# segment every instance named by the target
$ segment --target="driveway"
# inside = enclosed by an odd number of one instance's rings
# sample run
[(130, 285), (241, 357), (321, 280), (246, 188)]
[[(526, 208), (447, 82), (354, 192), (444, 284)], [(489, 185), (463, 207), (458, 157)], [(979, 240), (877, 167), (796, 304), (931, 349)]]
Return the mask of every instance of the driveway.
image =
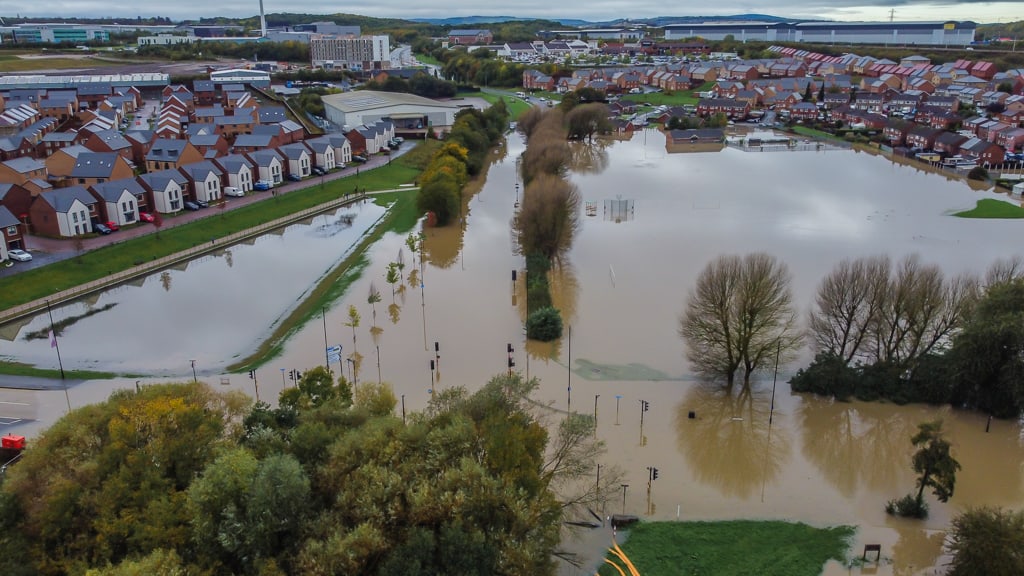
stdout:
[[(157, 232), (152, 224), (141, 223), (130, 228), (124, 228), (109, 235), (81, 239), (80, 243), (73, 239), (61, 239), (33, 236), (28, 236), (24, 238), (25, 249), (32, 253), (34, 259), (29, 262), (15, 262), (9, 267), (0, 266), (0, 277), (10, 276), (29, 269), (72, 258), (78, 254), (80, 250), (85, 251), (126, 241), (130, 239)], [(322, 176), (313, 176), (300, 182), (285, 181), (270, 192), (253, 192), (244, 197), (225, 197), (227, 207), (222, 210), (228, 210), (269, 199), (279, 194), (286, 194), (312, 187), (328, 182), (354, 177), (356, 173), (376, 168), (387, 164), (389, 160), (400, 156), (413, 147), (414, 142), (408, 142), (389, 156), (371, 156), (365, 164), (351, 164), (344, 169)], [(193, 212), (183, 211), (173, 215), (162, 215), (162, 229), (169, 229), (179, 225), (219, 214), (222, 209), (219, 205)]]

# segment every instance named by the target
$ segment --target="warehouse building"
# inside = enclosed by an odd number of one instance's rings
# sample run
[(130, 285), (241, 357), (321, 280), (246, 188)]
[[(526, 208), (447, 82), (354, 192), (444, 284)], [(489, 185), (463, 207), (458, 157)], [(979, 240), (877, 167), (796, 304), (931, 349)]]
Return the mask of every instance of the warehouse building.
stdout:
[(928, 22), (709, 22), (694, 24), (678, 24), (665, 26), (666, 40), (676, 40), (697, 37), (707, 40), (723, 40), (730, 36), (737, 41), (794, 42), (833, 44), (933, 45), (938, 46), (967, 46), (974, 41), (977, 24), (970, 21), (932, 21)]
[(414, 138), (423, 138), (431, 129), (439, 135), (450, 130), (460, 106), (405, 93), (396, 93), (363, 90), (338, 94), (326, 95), (322, 97), (327, 119), (334, 124), (347, 130), (362, 125), (369, 125), (381, 120), (389, 120), (394, 126), (396, 135)]

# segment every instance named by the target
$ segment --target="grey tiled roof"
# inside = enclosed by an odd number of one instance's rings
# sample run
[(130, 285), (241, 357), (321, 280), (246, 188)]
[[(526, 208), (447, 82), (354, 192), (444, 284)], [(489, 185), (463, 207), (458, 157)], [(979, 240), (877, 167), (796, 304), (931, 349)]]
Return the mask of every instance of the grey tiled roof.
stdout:
[(176, 169), (167, 169), (140, 175), (138, 178), (154, 190), (165, 190), (169, 181), (177, 182), (181, 186), (187, 185), (188, 181), (187, 177)]
[(134, 195), (143, 194), (145, 190), (135, 177), (130, 178), (118, 179), (92, 185), (91, 189), (99, 195), (106, 201), (111, 202), (115, 202), (119, 200), (125, 190)]
[(48, 204), (58, 213), (67, 213), (71, 208), (75, 200), (77, 200), (88, 206), (96, 204), (97, 200), (84, 188), (80, 186), (72, 186), (70, 187), (55, 189), (41, 194), (37, 197)]
[(112, 152), (106, 152), (102, 153), (94, 152), (84, 152), (77, 156), (75, 165), (72, 169), (70, 174), (72, 178), (104, 178), (109, 177), (117, 160), (120, 156), (116, 153)]

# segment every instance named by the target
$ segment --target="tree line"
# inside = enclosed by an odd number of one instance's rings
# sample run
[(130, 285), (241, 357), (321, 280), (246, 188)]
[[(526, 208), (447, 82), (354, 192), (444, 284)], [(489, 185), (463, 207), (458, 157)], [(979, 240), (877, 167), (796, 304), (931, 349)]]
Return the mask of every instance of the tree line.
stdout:
[(938, 266), (924, 263), (914, 254), (895, 263), (885, 255), (840, 261), (819, 284), (805, 330), (800, 327), (792, 300), (791, 276), (785, 264), (765, 253), (744, 256), (721, 256), (705, 266), (688, 298), (680, 323), (680, 334), (685, 340), (687, 357), (698, 373), (732, 384), (740, 376), (747, 387), (754, 372), (791, 358), (808, 339), (817, 357), (790, 380), (793, 390), (837, 397), (956, 405), (981, 410), (999, 417), (1014, 417), (1024, 410), (1024, 281), (1024, 260), (1017, 258), (996, 261), (983, 278), (968, 273), (947, 277)]
[(387, 385), (375, 382), (354, 387), (321, 366), (307, 371), (295, 386), (282, 392), (278, 409), (252, 401), (241, 392), (217, 393), (202, 383), (157, 385), (113, 393), (107, 401), (74, 410), (42, 434), (7, 473), (0, 488), (0, 571), (8, 575), (88, 573), (93, 576), (124, 576), (143, 573), (166, 574), (310, 575), (555, 574), (552, 557), (566, 512), (608, 498), (617, 487), (615, 474), (599, 486), (588, 479), (605, 449), (593, 436), (593, 419), (575, 414), (550, 427), (535, 413), (529, 397), (538, 384), (512, 376), (496, 377), (473, 394), (460, 387), (436, 392), (425, 412), (395, 415), (396, 398)]
[(445, 137), (446, 144), (436, 152), (419, 179), (420, 190), (417, 197), (417, 206), (423, 212), (432, 213), (436, 225), (445, 226), (461, 213), (463, 189), (469, 178), (478, 174), (483, 169), (485, 156), (502, 137), (508, 125), (508, 111), (502, 99), (483, 111), (473, 108), (461, 110), (456, 116), (454, 124)]

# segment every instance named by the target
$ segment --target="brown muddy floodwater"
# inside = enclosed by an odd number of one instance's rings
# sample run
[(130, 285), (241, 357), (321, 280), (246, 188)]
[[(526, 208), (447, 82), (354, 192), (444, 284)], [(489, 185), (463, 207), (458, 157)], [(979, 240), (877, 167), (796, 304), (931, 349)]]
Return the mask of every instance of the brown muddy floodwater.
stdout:
[[(344, 298), (326, 312), (326, 342), (343, 345), (343, 357), (357, 351), (358, 366), (343, 362), (332, 367), (363, 380), (389, 381), (410, 411), (423, 408), (432, 389), (460, 385), (474, 389), (491, 376), (507, 370), (507, 345), (513, 345), (517, 370), (541, 379), (540, 399), (550, 403), (554, 418), (567, 409), (598, 414), (597, 434), (610, 448), (602, 466), (617, 466), (624, 472), (625, 494), (606, 503), (605, 513), (628, 512), (659, 520), (741, 518), (791, 519), (818, 525), (855, 524), (859, 529), (853, 553), (858, 556), (863, 543), (881, 543), (884, 561), (874, 574), (928, 574), (941, 557), (944, 531), (957, 512), (974, 505), (1024, 506), (1024, 443), (1018, 422), (995, 422), (986, 434), (984, 416), (941, 408), (836, 402), (791, 393), (785, 381), (811, 357), (809, 350), (794, 364), (781, 367), (772, 410), (772, 374), (762, 375), (749, 392), (696, 383), (686, 364), (676, 325), (688, 291), (705, 263), (720, 254), (768, 251), (790, 265), (798, 307), (809, 308), (817, 282), (842, 258), (886, 253), (895, 259), (914, 252), (951, 274), (967, 270), (982, 272), (992, 260), (1015, 253), (1010, 238), (1019, 237), (1021, 222), (959, 219), (949, 215), (995, 193), (971, 190), (965, 183), (854, 151), (750, 153), (728, 148), (717, 153), (667, 154), (661, 134), (651, 132), (626, 141), (576, 148), (577, 169), (571, 174), (585, 201), (582, 230), (552, 278), (554, 297), (571, 329), (559, 343), (523, 345), (523, 259), (515, 253), (510, 226), (516, 200), (516, 159), (525, 147), (518, 137), (493, 152), (486, 180), (467, 196), (462, 226), (426, 230), (425, 262), (421, 268), (398, 235), (387, 235), (369, 251), (370, 265)], [(260, 281), (291, 286), (287, 294), (265, 302), (238, 286), (240, 313), (257, 315), (236, 328), (214, 308), (205, 308), (195, 327), (215, 326), (219, 337), (203, 340), (201, 379), (218, 383), (217, 370), (271, 329), (274, 319), (338, 257), (339, 245), (314, 241), (292, 249), (289, 238), (308, 238), (314, 232), (297, 230), (277, 242), (234, 248), (235, 256), (260, 261), (272, 246), (297, 260), (322, 258), (309, 270), (292, 276), (265, 270)], [(953, 499), (946, 505), (931, 500), (931, 518), (910, 523), (885, 516), (884, 502), (913, 490), (910, 437), (918, 422), (941, 417), (962, 467)], [(281, 371), (324, 363), (324, 321), (315, 318), (289, 340), (282, 355), (258, 371), (263, 399), (281, 390)], [(72, 403), (90, 402), (131, 381), (86, 384), (71, 390)], [(157, 363), (156, 374), (191, 378), (181, 345), (168, 347), (174, 362)], [(40, 422), (59, 416), (64, 394), (21, 393), (36, 398)], [(406, 264), (404, 287), (393, 296), (383, 274), (402, 250)], [(137, 324), (104, 340), (107, 348), (148, 336), (160, 328)], [(595, 559), (609, 534), (600, 530), (574, 545), (585, 559)], [(71, 332), (88, 339), (105, 312), (80, 321)], [(358, 307), (363, 319), (354, 336), (344, 324), (349, 303)], [(375, 310), (366, 300), (371, 280), (383, 295)], [(158, 280), (117, 292), (163, 290)], [(223, 288), (207, 280), (188, 299)], [(661, 476), (647, 492), (647, 467), (658, 467)], [(229, 385), (249, 390), (250, 380), (234, 374)], [(187, 343), (193, 334), (177, 325), (171, 335)], [(641, 428), (641, 399), (651, 403)], [(848, 569), (830, 566), (827, 574), (846, 574)], [(61, 349), (75, 350), (73, 335)], [(593, 573), (566, 567), (564, 574)]]

